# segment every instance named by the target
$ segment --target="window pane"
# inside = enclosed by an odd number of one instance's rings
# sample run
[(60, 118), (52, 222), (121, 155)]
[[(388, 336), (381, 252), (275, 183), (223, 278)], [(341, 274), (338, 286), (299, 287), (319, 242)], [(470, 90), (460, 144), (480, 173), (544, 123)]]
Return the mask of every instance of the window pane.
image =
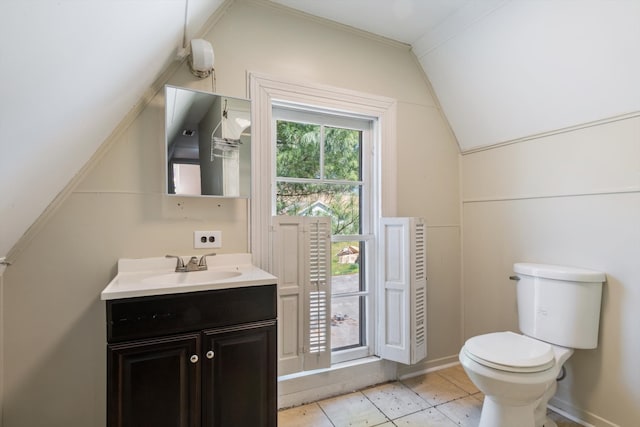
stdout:
[(320, 178), (320, 126), (294, 122), (282, 121), (277, 121), (276, 150), (276, 171), (278, 177), (311, 178)]
[(332, 235), (360, 234), (360, 186), (339, 185), (331, 184), (312, 184), (284, 182), (280, 181), (277, 183), (276, 206), (276, 215), (306, 216), (328, 216), (332, 218)]
[(350, 242), (332, 242), (332, 295), (336, 295), (357, 292), (364, 290), (360, 280), (361, 243), (357, 241)]
[(357, 181), (361, 180), (361, 132), (355, 130), (326, 127), (325, 130), (324, 160), (325, 168), (325, 178), (330, 179)]
[(331, 342), (332, 350), (342, 349), (350, 347), (365, 345), (361, 332), (364, 328), (364, 296), (350, 296), (348, 297), (337, 297), (332, 299), (331, 338)]

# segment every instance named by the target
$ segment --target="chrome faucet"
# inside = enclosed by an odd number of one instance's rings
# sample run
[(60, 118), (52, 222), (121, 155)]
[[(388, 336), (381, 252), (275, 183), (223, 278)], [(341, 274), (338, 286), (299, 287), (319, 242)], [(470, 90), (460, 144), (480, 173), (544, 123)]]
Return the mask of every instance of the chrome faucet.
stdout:
[(192, 256), (188, 262), (185, 267), (186, 272), (199, 271), (198, 261), (197, 257), (193, 256)]
[(167, 258), (176, 258), (177, 262), (176, 265), (175, 272), (183, 272), (202, 271), (207, 270), (206, 256), (215, 256), (215, 253), (204, 254), (198, 261), (198, 257), (192, 256), (186, 265), (181, 257), (173, 255), (166, 255)]

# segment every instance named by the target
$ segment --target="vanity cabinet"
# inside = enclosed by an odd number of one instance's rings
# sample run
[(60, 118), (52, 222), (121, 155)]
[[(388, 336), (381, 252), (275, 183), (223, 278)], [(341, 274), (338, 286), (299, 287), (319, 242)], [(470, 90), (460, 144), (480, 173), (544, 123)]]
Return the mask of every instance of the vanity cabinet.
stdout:
[(200, 336), (191, 334), (161, 339), (136, 341), (108, 346), (108, 417), (108, 427), (148, 426), (198, 427), (200, 423), (200, 364), (190, 362), (191, 356), (200, 354)]
[(275, 427), (277, 422), (276, 299), (275, 284), (249, 287), (158, 296), (131, 298), (107, 301), (107, 427), (254, 427), (258, 426)]
[(202, 427), (231, 426), (276, 426), (277, 408), (276, 381), (276, 323), (250, 325), (242, 329), (204, 331), (204, 348), (209, 350), (205, 351), (205, 357), (212, 357), (214, 363), (203, 363), (202, 402)]

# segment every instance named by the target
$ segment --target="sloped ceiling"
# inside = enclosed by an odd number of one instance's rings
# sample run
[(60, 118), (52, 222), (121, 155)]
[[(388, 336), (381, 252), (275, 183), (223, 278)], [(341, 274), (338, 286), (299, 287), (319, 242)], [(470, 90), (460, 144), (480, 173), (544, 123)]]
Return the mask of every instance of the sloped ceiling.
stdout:
[[(347, 0), (271, 0), (272, 2), (316, 16), (330, 20), (388, 38), (397, 41), (412, 45), (427, 33), (442, 25), (460, 10), (477, 1), (474, 0)], [(487, 3), (486, 7), (492, 8), (495, 0), (482, 0)]]
[(189, 0), (187, 9), (185, 0), (160, 1), (154, 0), (55, 0), (2, 0), (0, 6), (0, 258), (4, 257), (37, 218), (89, 159), (165, 69), (176, 59), (178, 48), (182, 47), (186, 20), (187, 41), (195, 36), (224, 0)]
[(193, 39), (210, 16), (233, 1), (269, 1), (410, 45), (430, 81), (463, 152), (546, 132), (640, 111), (640, 0), (299, 0), (91, 0), (3, 0), (0, 7), (0, 259), (7, 254), (22, 235), (79, 170), (174, 58), (182, 45), (186, 19), (186, 40)]

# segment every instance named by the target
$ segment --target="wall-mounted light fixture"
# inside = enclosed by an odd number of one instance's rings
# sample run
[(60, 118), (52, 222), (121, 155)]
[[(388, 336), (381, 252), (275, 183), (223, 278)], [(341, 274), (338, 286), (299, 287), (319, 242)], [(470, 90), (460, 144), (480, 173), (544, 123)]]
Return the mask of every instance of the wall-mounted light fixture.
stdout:
[(199, 78), (205, 78), (211, 75), (214, 70), (214, 52), (210, 43), (203, 39), (193, 39), (191, 42), (191, 53), (189, 59), (189, 65), (192, 73)]

